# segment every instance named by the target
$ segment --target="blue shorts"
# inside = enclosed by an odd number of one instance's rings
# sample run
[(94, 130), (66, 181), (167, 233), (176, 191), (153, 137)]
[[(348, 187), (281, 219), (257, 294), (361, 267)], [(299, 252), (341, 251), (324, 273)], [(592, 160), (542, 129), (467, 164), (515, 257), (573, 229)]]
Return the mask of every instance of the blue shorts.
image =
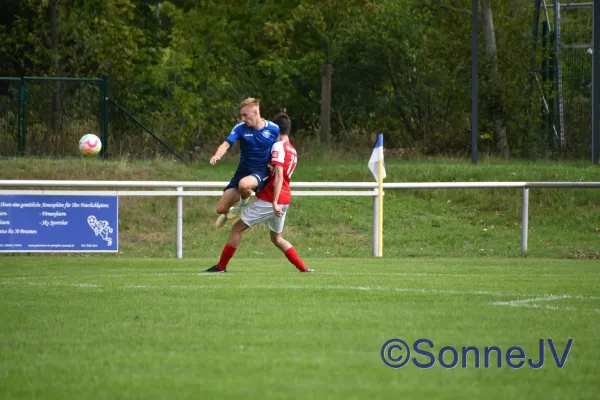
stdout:
[(238, 189), (240, 180), (247, 176), (252, 176), (256, 178), (258, 182), (258, 185), (254, 192), (258, 192), (265, 186), (268, 181), (269, 177), (269, 171), (266, 167), (264, 171), (237, 170), (227, 186), (225, 187), (224, 191), (234, 187), (237, 191)]

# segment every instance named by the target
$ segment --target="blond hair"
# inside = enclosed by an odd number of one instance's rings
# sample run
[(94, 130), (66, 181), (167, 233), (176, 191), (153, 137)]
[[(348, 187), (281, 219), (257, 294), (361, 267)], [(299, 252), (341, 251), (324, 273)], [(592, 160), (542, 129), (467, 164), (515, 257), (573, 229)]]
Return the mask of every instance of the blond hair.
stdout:
[(259, 102), (257, 99), (250, 97), (251, 98), (247, 98), (244, 100), (239, 104), (239, 108), (240, 110), (245, 107), (250, 106), (259, 106)]

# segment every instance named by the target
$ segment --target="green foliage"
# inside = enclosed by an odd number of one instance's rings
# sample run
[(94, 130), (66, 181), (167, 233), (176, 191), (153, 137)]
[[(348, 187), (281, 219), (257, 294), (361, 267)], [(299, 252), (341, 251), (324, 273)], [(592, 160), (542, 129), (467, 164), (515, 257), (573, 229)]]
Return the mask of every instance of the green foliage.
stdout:
[[(430, 22), (427, 15), (412, 6), (410, 2), (384, 1), (375, 6), (368, 12), (362, 12), (354, 18), (347, 20), (337, 38), (340, 46), (339, 62), (335, 64), (336, 72), (334, 83), (334, 101), (338, 130), (342, 132), (353, 128), (364, 129), (369, 126), (376, 130), (368, 135), (369, 143), (374, 133), (382, 131), (387, 133), (386, 142), (389, 147), (410, 147), (425, 136), (428, 103), (427, 86), (423, 80), (427, 73), (422, 62), (425, 57), (422, 39), (425, 33), (424, 29)], [(346, 79), (349, 79), (356, 84), (348, 85)]]
[[(20, 1), (7, 0), (0, 18), (0, 76), (47, 75), (88, 76), (110, 75), (110, 96), (180, 151), (215, 147), (238, 120), (236, 105), (247, 95), (261, 99), (265, 118), (285, 109), (294, 118), (294, 134), (310, 142), (319, 128), (322, 65), (333, 64), (331, 134), (340, 147), (355, 149), (370, 144), (377, 133), (385, 132), (388, 147), (420, 147), (432, 153), (468, 154), (470, 146), (471, 80), (471, 12), (468, 4), (459, 0), (359, 0), (295, 1), (173, 0), (169, 1), (127, 0)], [(532, 51), (531, 23), (534, 9), (531, 2), (500, 0), (493, 3), (502, 101), (510, 150), (519, 157), (538, 157), (548, 155), (548, 128), (542, 122), (541, 95), (553, 96), (552, 89), (532, 79), (532, 73), (541, 67), (540, 44), (536, 55)], [(495, 152), (491, 111), (495, 104), (485, 58), (480, 56), (480, 151)], [(586, 70), (564, 82), (575, 110), (584, 109), (589, 103)], [(569, 145), (574, 153), (583, 155), (588, 147), (585, 134), (588, 115), (580, 112), (567, 121), (573, 128)], [(564, 14), (565, 21), (584, 33), (591, 27), (588, 12)], [(134, 135), (132, 128), (115, 121), (110, 128), (122, 137)], [(56, 47), (50, 38), (53, 28), (59, 33)], [(57, 11), (56, 25), (49, 16), (51, 8)], [(480, 33), (480, 54), (485, 41)]]
[[(5, 75), (33, 75), (98, 76), (102, 73), (107, 73), (116, 81), (128, 82), (131, 78), (130, 71), (136, 59), (137, 47), (141, 38), (139, 30), (131, 25), (135, 10), (130, 0), (93, 1), (77, 0), (66, 2), (47, 0), (42, 2), (30, 1), (21, 2), (9, 24), (1, 26), (0, 48), (9, 61), (0, 66)], [(52, 25), (47, 16), (50, 3), (55, 5), (58, 15), (59, 44), (58, 53), (58, 70), (53, 70), (51, 44), (48, 32)]]

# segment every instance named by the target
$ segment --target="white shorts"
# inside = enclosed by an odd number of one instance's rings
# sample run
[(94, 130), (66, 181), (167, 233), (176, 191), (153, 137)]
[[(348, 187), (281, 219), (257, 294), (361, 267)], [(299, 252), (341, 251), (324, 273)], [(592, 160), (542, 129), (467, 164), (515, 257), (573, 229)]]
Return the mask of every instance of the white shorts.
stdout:
[(245, 224), (251, 227), (258, 224), (266, 222), (270, 230), (277, 233), (281, 233), (283, 231), (287, 210), (290, 205), (279, 205), (283, 212), (283, 216), (276, 216), (272, 204), (262, 200), (258, 199), (256, 201), (245, 209), (242, 214), (241, 219)]

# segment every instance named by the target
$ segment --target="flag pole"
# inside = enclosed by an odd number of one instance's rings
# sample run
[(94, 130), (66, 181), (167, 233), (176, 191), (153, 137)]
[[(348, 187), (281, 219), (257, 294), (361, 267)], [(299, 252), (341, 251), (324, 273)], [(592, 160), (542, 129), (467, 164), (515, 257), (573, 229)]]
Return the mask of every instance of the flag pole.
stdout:
[[(381, 158), (378, 162), (378, 222), (377, 226), (378, 248), (378, 252), (377, 256), (382, 258), (383, 252), (383, 161)], [(383, 147), (380, 151), (383, 152)]]
[(383, 134), (380, 133), (377, 138), (374, 148), (368, 163), (368, 166), (378, 184), (373, 201), (374, 206), (373, 225), (373, 255), (376, 257), (382, 257), (383, 249), (383, 180), (386, 176), (384, 163), (383, 138)]

